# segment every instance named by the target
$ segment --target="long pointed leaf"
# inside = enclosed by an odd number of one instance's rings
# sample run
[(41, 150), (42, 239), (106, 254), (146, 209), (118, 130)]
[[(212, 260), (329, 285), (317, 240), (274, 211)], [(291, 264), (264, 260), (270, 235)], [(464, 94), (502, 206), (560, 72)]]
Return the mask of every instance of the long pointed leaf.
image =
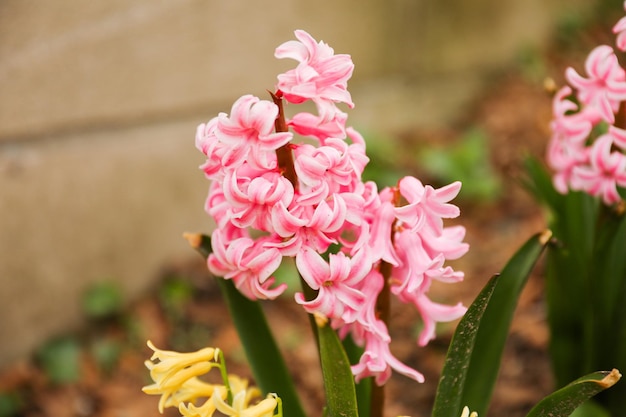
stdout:
[(500, 366), (501, 358), (509, 328), (520, 293), (534, 265), (550, 239), (551, 231), (546, 231), (529, 239), (516, 253), (509, 261), (503, 270), (498, 280), (490, 300), (480, 321), (473, 350), (469, 359), (469, 365), (460, 403), (466, 405), (481, 416), (486, 414)]
[[(282, 400), (284, 414), (288, 416), (305, 417), (305, 413), (302, 407), (287, 367), (266, 320), (265, 315), (259, 303), (250, 300), (243, 296), (235, 287), (232, 281), (218, 278), (217, 281), (227, 304), (230, 316), (240, 338), (257, 384), (264, 393), (276, 393)], [(211, 252), (210, 238), (205, 235), (194, 235), (190, 234), (185, 236), (191, 245), (206, 258)]]
[[(357, 397), (358, 413), (360, 417), (370, 417), (371, 413), (371, 404), (370, 400), (371, 396), (373, 377), (366, 377), (355, 384), (356, 395)], [(353, 364), (358, 362), (363, 352), (364, 348), (355, 344), (351, 336), (347, 335), (342, 341), (343, 346), (350, 362)]]
[(466, 381), (466, 376), (480, 321), (496, 286), (499, 276), (495, 275), (486, 285), (468, 309), (466, 313), (459, 323), (452, 338), (439, 382), (432, 413), (432, 417), (458, 417), (462, 408), (461, 397)]
[(329, 417), (358, 417), (358, 409), (353, 375), (351, 371), (349, 360), (341, 342), (338, 336), (325, 319), (316, 316), (315, 320), (318, 330), (320, 354), (328, 412)]
[(538, 403), (529, 413), (526, 417), (568, 417), (579, 406), (593, 396), (617, 383), (621, 377), (621, 375), (618, 370), (614, 369), (609, 372), (596, 372), (582, 377), (553, 393)]

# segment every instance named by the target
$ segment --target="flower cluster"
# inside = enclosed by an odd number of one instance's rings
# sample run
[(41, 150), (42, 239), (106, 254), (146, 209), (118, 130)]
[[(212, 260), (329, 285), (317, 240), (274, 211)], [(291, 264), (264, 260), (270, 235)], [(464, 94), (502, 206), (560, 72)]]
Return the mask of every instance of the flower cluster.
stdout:
[[(313, 290), (313, 297), (298, 291), (294, 298), (308, 313), (326, 316), (343, 337), (350, 334), (365, 350), (361, 360), (351, 368), (357, 379), (373, 376), (378, 384), (384, 384), (393, 369), (419, 381), (424, 381), (421, 374), (397, 360), (390, 352), (390, 338), (386, 324), (381, 318), (377, 300), (382, 291), (396, 295), (401, 302), (414, 304), (425, 323), (418, 342), (423, 346), (435, 336), (435, 323), (458, 319), (467, 310), (460, 304), (451, 306), (433, 302), (427, 294), (433, 281), (459, 282), (464, 275), (445, 265), (446, 260), (459, 258), (468, 251), (463, 226), (444, 227), (443, 220), (459, 216), (459, 209), (450, 203), (462, 186), (457, 182), (436, 190), (412, 177), (401, 178), (396, 186), (379, 190), (374, 182), (361, 180), (367, 161), (363, 136), (346, 124), (348, 115), (337, 107), (339, 103), (354, 107), (347, 85), (354, 68), (350, 55), (335, 54), (331, 47), (298, 29), (295, 33), (297, 39), (280, 45), (275, 52), (276, 58), (290, 58), (299, 62), (296, 67), (280, 75), (270, 101), (246, 94), (235, 102), (229, 114), (223, 113), (197, 128), (196, 147), (208, 157), (201, 168), (211, 183), (205, 209), (218, 225), (211, 237), (212, 253), (208, 259), (208, 267), (213, 274), (232, 281), (242, 294), (251, 299), (274, 299), (285, 291), (287, 284), (277, 282), (273, 275), (285, 258), (293, 258), (304, 283)], [(283, 103), (294, 104), (313, 102), (316, 113), (304, 111), (286, 118)]]
[[(626, 187), (626, 72), (621, 65), (613, 48), (607, 45), (602, 45), (595, 48), (588, 56), (585, 63), (586, 77), (581, 75), (572, 68), (567, 69), (565, 75), (570, 85), (562, 87), (555, 95), (553, 103), (553, 119), (551, 123), (552, 136), (548, 149), (547, 161), (555, 173), (553, 179), (555, 188), (562, 193), (566, 193), (568, 189), (586, 192), (592, 196), (601, 197), (605, 204), (610, 205), (622, 201), (617, 188)], [(617, 36), (617, 48), (621, 51), (626, 51), (626, 16), (614, 26), (613, 31)]]
[[(146, 361), (146, 366), (149, 370), (154, 383), (143, 388), (144, 393), (161, 396), (158, 407), (161, 413), (168, 407), (177, 407), (182, 416), (189, 417), (212, 417), (216, 411), (226, 416), (271, 417), (275, 416), (274, 411), (278, 406), (278, 412), (277, 416), (282, 417), (279, 397), (271, 394), (260, 401), (261, 393), (257, 387), (248, 387), (248, 382), (234, 375), (228, 375), (223, 384), (210, 384), (198, 378), (214, 368), (220, 368), (222, 375), (226, 375), (224, 362), (217, 362), (221, 353), (217, 348), (208, 347), (195, 352), (182, 353), (157, 349), (150, 341), (148, 345), (154, 352), (150, 361)], [(195, 401), (205, 397), (204, 404), (196, 406)]]

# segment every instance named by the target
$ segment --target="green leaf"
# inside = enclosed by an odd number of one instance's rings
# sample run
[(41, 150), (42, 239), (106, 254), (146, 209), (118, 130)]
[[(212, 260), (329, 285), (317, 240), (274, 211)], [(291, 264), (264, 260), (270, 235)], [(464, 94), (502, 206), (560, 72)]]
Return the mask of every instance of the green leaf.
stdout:
[(500, 276), (496, 275), (485, 286), (469, 308), (459, 323), (453, 336), (448, 351), (437, 390), (432, 413), (432, 417), (458, 417), (464, 405), (461, 402), (462, 392), (465, 386), (467, 372), (480, 322), (488, 303), (491, 297)]
[(462, 390), (461, 403), (481, 415), (486, 414), (500, 366), (502, 354), (517, 301), (531, 271), (543, 250), (551, 238), (551, 231), (546, 231), (532, 237), (520, 248), (508, 262), (502, 271), (479, 323), (474, 346), (468, 359), (468, 366), (466, 380)]
[(350, 364), (347, 355), (339, 338), (336, 333), (326, 321), (327, 320), (317, 317), (315, 319), (318, 331), (318, 339), (320, 355), (328, 412), (329, 417), (358, 417), (358, 409), (353, 375), (350, 368)]
[(595, 401), (590, 400), (583, 403), (575, 409), (569, 417), (611, 417), (610, 412), (605, 408), (597, 404)]
[[(265, 393), (276, 393), (282, 400), (284, 415), (292, 417), (306, 417), (285, 362), (266, 320), (265, 315), (259, 302), (252, 301), (242, 295), (236, 288), (231, 280), (216, 278), (218, 284), (228, 307), (229, 313), (242, 343), (256, 382), (261, 390)], [(210, 237), (203, 235), (190, 235), (185, 235), (191, 246), (207, 258), (211, 252)]]
[(183, 310), (185, 305), (190, 301), (193, 295), (193, 286), (187, 281), (178, 277), (170, 277), (164, 281), (159, 290), (159, 297), (161, 302), (167, 311), (171, 314), (179, 314)]
[(493, 201), (499, 196), (501, 189), (501, 182), (491, 163), (487, 145), (488, 139), (484, 131), (478, 128), (471, 128), (455, 143), (445, 147), (428, 147), (420, 152), (419, 157), (420, 166), (441, 183), (449, 183), (459, 179), (463, 184), (463, 198), (473, 198), (478, 201)]
[(597, 372), (590, 374), (578, 379), (548, 396), (538, 403), (529, 413), (526, 417), (568, 417), (578, 407), (593, 396), (606, 389), (614, 385), (621, 377), (620, 372), (615, 369), (611, 371)]
[(123, 304), (121, 291), (117, 285), (111, 282), (102, 282), (94, 285), (87, 289), (82, 299), (83, 309), (86, 315), (94, 319), (101, 319), (113, 316), (121, 310)]
[(109, 338), (102, 337), (93, 341), (91, 345), (91, 353), (98, 366), (104, 373), (109, 374), (113, 371), (119, 360), (122, 352), (122, 345), (119, 341)]
[(19, 392), (13, 391), (7, 392), (0, 392), (0, 417), (7, 417), (20, 416), (25, 414), (23, 409), (25, 404), (23, 399)]
[(559, 204), (560, 195), (554, 188), (552, 180), (548, 172), (542, 164), (535, 158), (527, 158), (525, 161), (525, 166), (527, 177), (523, 180), (523, 184), (535, 198), (547, 205), (553, 211)]
[[(528, 186), (538, 199), (548, 205), (550, 225), (556, 244), (550, 246), (547, 254), (546, 271), (546, 293), (548, 320), (551, 335), (549, 349), (557, 386), (562, 386), (581, 375), (600, 369), (626, 368), (626, 303), (621, 302), (626, 289), (626, 260), (624, 249), (626, 245), (626, 218), (619, 207), (605, 207), (599, 199), (582, 192), (569, 192), (563, 195), (555, 190), (549, 172), (535, 160), (528, 160), (526, 165), (529, 177)], [(621, 414), (626, 388), (623, 384), (599, 395), (595, 400), (614, 413)]]
[(81, 348), (79, 343), (75, 338), (66, 337), (53, 340), (45, 344), (37, 353), (37, 358), (45, 373), (52, 383), (56, 384), (60, 384), (76, 382), (80, 376), (80, 362)]
[[(373, 381), (373, 377), (362, 378), (355, 386), (358, 409), (358, 413), (360, 417), (369, 417), (371, 414), (371, 400), (370, 402)], [(343, 346), (346, 353), (351, 364), (357, 363), (360, 359), (361, 355), (363, 354), (364, 348), (359, 346), (355, 343), (350, 335), (347, 335), (342, 341)]]

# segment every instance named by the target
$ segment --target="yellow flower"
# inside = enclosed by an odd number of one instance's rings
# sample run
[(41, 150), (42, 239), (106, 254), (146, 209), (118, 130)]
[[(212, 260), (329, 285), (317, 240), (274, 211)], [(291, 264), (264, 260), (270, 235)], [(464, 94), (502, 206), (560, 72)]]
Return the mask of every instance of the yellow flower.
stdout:
[[(261, 391), (255, 387), (248, 387), (248, 381), (232, 374), (227, 376), (222, 356), (218, 348), (207, 348), (191, 353), (158, 350), (149, 340), (148, 345), (154, 352), (150, 360), (145, 362), (154, 383), (143, 388), (147, 394), (161, 395), (159, 402), (159, 410), (162, 414), (165, 407), (177, 407), (183, 417), (212, 417), (216, 410), (227, 416), (258, 417), (273, 417), (275, 408), (280, 404), (280, 399), (273, 394), (253, 405), (249, 405), (261, 397)], [(210, 371), (214, 366), (221, 369), (224, 385), (206, 383), (197, 377)], [(202, 405), (195, 404), (201, 397), (206, 399)]]
[[(209, 417), (213, 416), (214, 412), (216, 411), (216, 407), (213, 401), (209, 398), (201, 406), (197, 406), (190, 402), (186, 404), (182, 403), (179, 406), (179, 411), (182, 416), (187, 417)], [(217, 395), (222, 398), (226, 398), (227, 394), (226, 388), (223, 386), (214, 386), (214, 390), (212, 395)]]
[[(200, 397), (209, 397), (214, 393), (213, 385), (201, 381), (196, 377), (207, 373), (211, 368), (220, 366), (212, 361), (217, 358), (219, 350), (214, 348), (206, 348), (190, 353), (181, 353), (157, 349), (149, 340), (148, 345), (154, 352), (150, 361), (144, 362), (149, 371), (154, 384), (144, 387), (143, 391), (149, 394), (160, 395), (159, 410), (162, 414), (164, 407), (178, 407), (181, 402), (194, 400)], [(158, 359), (157, 363), (151, 362)]]
[(256, 397), (248, 392), (250, 390), (244, 390), (234, 394), (233, 399), (232, 406), (228, 404), (218, 395), (215, 392), (211, 399), (218, 411), (227, 416), (238, 417), (271, 417), (274, 415), (274, 411), (278, 403), (276, 395), (269, 394), (265, 399), (254, 405), (250, 406), (249, 403), (250, 399)]
[(478, 413), (476, 412), (470, 412), (469, 408), (466, 406), (465, 406), (462, 411), (461, 417), (478, 417)]

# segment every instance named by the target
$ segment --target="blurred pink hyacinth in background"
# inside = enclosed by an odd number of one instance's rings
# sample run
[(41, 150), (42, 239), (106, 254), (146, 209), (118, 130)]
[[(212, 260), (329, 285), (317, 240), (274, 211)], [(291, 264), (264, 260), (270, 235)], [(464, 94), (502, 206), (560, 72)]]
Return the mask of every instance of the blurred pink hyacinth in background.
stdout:
[[(599, 198), (607, 205), (612, 205), (622, 201), (618, 189), (626, 187), (626, 73), (613, 48), (607, 45), (600, 45), (592, 50), (585, 62), (586, 76), (581, 75), (572, 68), (568, 68), (565, 73), (569, 86), (562, 87), (554, 96), (553, 107), (553, 119), (551, 123), (552, 136), (548, 147), (547, 160), (554, 173), (553, 180), (555, 188), (561, 193), (565, 193), (569, 190), (582, 191)], [(614, 26), (613, 31), (617, 36), (616, 44), (619, 51), (626, 51), (626, 16)]]

